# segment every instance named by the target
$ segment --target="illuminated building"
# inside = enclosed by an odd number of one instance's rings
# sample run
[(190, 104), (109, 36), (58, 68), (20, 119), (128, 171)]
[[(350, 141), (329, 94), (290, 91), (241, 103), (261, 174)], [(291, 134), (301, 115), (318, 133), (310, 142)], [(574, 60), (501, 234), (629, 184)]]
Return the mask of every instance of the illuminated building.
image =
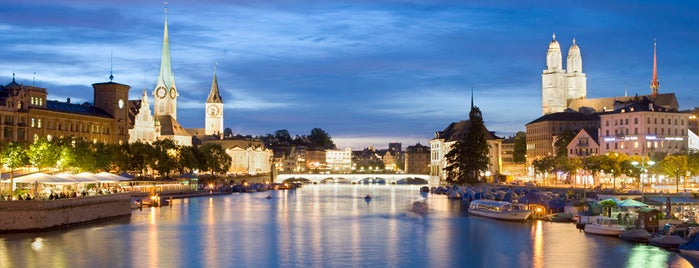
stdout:
[(343, 150), (325, 150), (326, 156), (326, 165), (329, 170), (333, 172), (347, 172), (351, 171), (352, 165), (352, 148), (347, 148)]
[(567, 110), (569, 111), (547, 114), (542, 116), (526, 124), (527, 161), (531, 164), (533, 160), (548, 156), (555, 156), (554, 143), (556, 137), (567, 131), (577, 132), (581, 129), (586, 128), (599, 128), (599, 116), (595, 114), (586, 114)]
[(567, 154), (568, 158), (579, 158), (599, 154), (598, 128), (584, 128), (577, 132), (575, 136), (570, 142), (567, 146), (568, 153)]
[(574, 38), (568, 53), (566, 65), (567, 70), (563, 69), (562, 62), (562, 54), (560, 46), (554, 34), (549, 46), (546, 59), (547, 67), (542, 73), (542, 112), (544, 115), (564, 111), (572, 100), (581, 99), (585, 99), (587, 91), (586, 84), (586, 75), (582, 71), (582, 59), (579, 47), (578, 47)]
[(646, 155), (656, 152), (671, 154), (687, 151), (688, 123), (689, 115), (685, 113), (680, 113), (675, 110), (667, 109), (661, 106), (656, 106), (653, 101), (645, 97), (639, 97), (629, 102), (617, 103), (618, 108), (611, 112), (600, 114), (601, 123), (600, 130), (600, 153), (615, 152), (624, 153), (628, 155)]
[(64, 102), (46, 99), (47, 95), (46, 89), (41, 87), (21, 85), (16, 82), (13, 73), (13, 80), (8, 84), (0, 87), (0, 140), (7, 142), (19, 141), (24, 142), (32, 142), (41, 136), (50, 139), (54, 137), (68, 137), (81, 138), (90, 142), (121, 143), (128, 142), (128, 111), (126, 105), (130, 86), (112, 82), (97, 83), (93, 84), (94, 103), (71, 103), (69, 98)]
[(430, 174), (430, 147), (422, 145), (418, 142), (416, 145), (408, 146), (405, 152), (405, 173), (410, 174)]

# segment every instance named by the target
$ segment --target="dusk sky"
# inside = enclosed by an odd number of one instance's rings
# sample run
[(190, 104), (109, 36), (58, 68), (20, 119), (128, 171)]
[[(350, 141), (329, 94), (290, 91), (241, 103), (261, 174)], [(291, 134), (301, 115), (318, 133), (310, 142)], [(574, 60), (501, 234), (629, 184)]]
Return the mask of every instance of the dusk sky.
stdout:
[[(196, 1), (168, 1), (168, 17), (172, 66), (178, 91), (178, 121), (186, 128), (204, 128), (204, 104), (209, 92), (216, 63), (218, 81), (225, 107), (225, 126), (242, 135), (262, 135), (286, 128), (293, 135), (307, 135), (313, 127), (322, 128), (330, 134), (338, 147), (387, 147), (387, 142), (402, 142), (404, 147), (420, 142), (424, 145), (451, 122), (467, 119), (472, 88), (488, 129), (503, 137), (525, 130), (525, 124), (541, 116), (541, 74), (546, 65), (546, 50), (555, 32), (565, 57), (574, 37), (581, 51), (589, 98), (622, 96), (626, 87), (629, 95), (649, 95), (653, 61), (653, 40), (657, 39), (658, 69), (661, 93), (675, 92), (682, 110), (699, 106), (697, 88), (699, 84), (699, 3), (687, 1), (537, 1), (528, 4), (523, 1), (363, 1), (326, 1), (200, 0)], [(92, 102), (92, 83), (109, 81), (111, 50), (114, 81), (132, 86), (129, 99), (139, 99), (145, 88), (151, 97), (160, 64), (164, 17), (162, 1), (141, 0), (99, 1), (0, 0), (0, 84), (8, 84), (16, 72), (17, 83), (46, 87), (51, 101)]]

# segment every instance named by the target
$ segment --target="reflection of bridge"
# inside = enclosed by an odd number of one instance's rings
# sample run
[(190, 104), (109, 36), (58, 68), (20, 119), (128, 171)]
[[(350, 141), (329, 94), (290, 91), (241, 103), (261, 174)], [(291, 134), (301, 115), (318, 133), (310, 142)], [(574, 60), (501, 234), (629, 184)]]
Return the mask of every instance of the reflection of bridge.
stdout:
[(288, 180), (307, 181), (314, 183), (345, 183), (368, 184), (374, 183), (381, 184), (398, 184), (411, 183), (415, 184), (418, 183), (425, 184), (429, 183), (430, 175), (412, 174), (279, 174), (274, 178), (274, 182), (280, 183)]

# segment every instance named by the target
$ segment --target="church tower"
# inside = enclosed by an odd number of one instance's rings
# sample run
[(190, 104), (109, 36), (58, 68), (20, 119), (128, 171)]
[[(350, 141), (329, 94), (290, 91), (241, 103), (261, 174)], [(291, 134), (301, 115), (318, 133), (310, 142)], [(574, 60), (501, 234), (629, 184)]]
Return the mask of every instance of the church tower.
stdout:
[(652, 88), (651, 97), (655, 97), (659, 94), (659, 90), (660, 84), (658, 79), (657, 66), (656, 42), (654, 40), (654, 46), (653, 67), (653, 73), (651, 82), (650, 86), (651, 90)]
[(572, 44), (569, 50), (566, 67), (566, 85), (567, 89), (566, 94), (566, 107), (574, 99), (586, 99), (586, 76), (582, 69), (582, 59), (580, 50), (576, 43), (576, 39), (573, 39)]
[(167, 7), (165, 10), (165, 19), (164, 32), (160, 71), (157, 80), (155, 88), (153, 92), (154, 100), (154, 113), (156, 118), (165, 115), (170, 115), (173, 119), (177, 119), (177, 99), (178, 95), (174, 79), (174, 75), (171, 68), (168, 31)]
[(160, 71), (157, 79), (155, 88), (153, 92), (154, 100), (154, 107), (155, 127), (161, 131), (156, 135), (158, 139), (168, 139), (173, 140), (176, 144), (184, 146), (192, 146), (192, 136), (181, 126), (177, 120), (177, 101), (178, 93), (175, 85), (174, 76), (171, 66), (169, 44), (167, 6), (165, 12), (164, 32), (162, 50)]
[(549, 45), (547, 56), (547, 69), (544, 70), (542, 74), (542, 113), (545, 114), (560, 112), (564, 110), (567, 106), (565, 93), (566, 93), (565, 87), (566, 77), (565, 71), (562, 67), (562, 55), (559, 43), (555, 40), (557, 35), (553, 34), (553, 38)]
[(207, 99), (206, 103), (205, 128), (205, 135), (216, 135), (223, 136), (223, 103), (219, 93), (216, 71), (214, 70), (213, 80), (210, 92)]

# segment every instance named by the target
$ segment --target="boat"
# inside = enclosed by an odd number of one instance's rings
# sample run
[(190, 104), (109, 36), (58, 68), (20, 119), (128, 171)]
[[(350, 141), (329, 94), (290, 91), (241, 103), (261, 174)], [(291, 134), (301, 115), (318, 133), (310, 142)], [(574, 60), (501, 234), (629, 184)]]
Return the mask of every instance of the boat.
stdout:
[(498, 201), (481, 199), (472, 201), (469, 206), (468, 211), (471, 214), (500, 220), (519, 221), (526, 221), (531, 215), (532, 211), (526, 209), (526, 205), (517, 203), (513, 203), (502, 201)]
[(625, 231), (620, 234), (620, 238), (623, 240), (633, 242), (646, 243), (649, 239), (653, 237), (653, 235), (646, 230), (644, 229), (630, 229), (632, 230)]
[(547, 219), (552, 222), (573, 222), (573, 220), (574, 214), (570, 213), (556, 213), (548, 216)]
[(596, 217), (594, 222), (586, 224), (584, 227), (584, 231), (587, 233), (601, 235), (612, 236), (619, 237), (622, 232), (626, 231), (626, 226), (620, 225), (618, 219), (610, 217)]
[(690, 237), (689, 241), (685, 243), (678, 246), (678, 249), (682, 255), (685, 255), (695, 260), (699, 260), (699, 235), (695, 235), (696, 231), (697, 230), (692, 227), (693, 228)]
[(687, 243), (687, 240), (684, 239), (678, 235), (661, 235), (663, 236), (654, 237), (648, 240), (648, 244), (651, 245), (667, 249), (676, 249), (681, 245)]

